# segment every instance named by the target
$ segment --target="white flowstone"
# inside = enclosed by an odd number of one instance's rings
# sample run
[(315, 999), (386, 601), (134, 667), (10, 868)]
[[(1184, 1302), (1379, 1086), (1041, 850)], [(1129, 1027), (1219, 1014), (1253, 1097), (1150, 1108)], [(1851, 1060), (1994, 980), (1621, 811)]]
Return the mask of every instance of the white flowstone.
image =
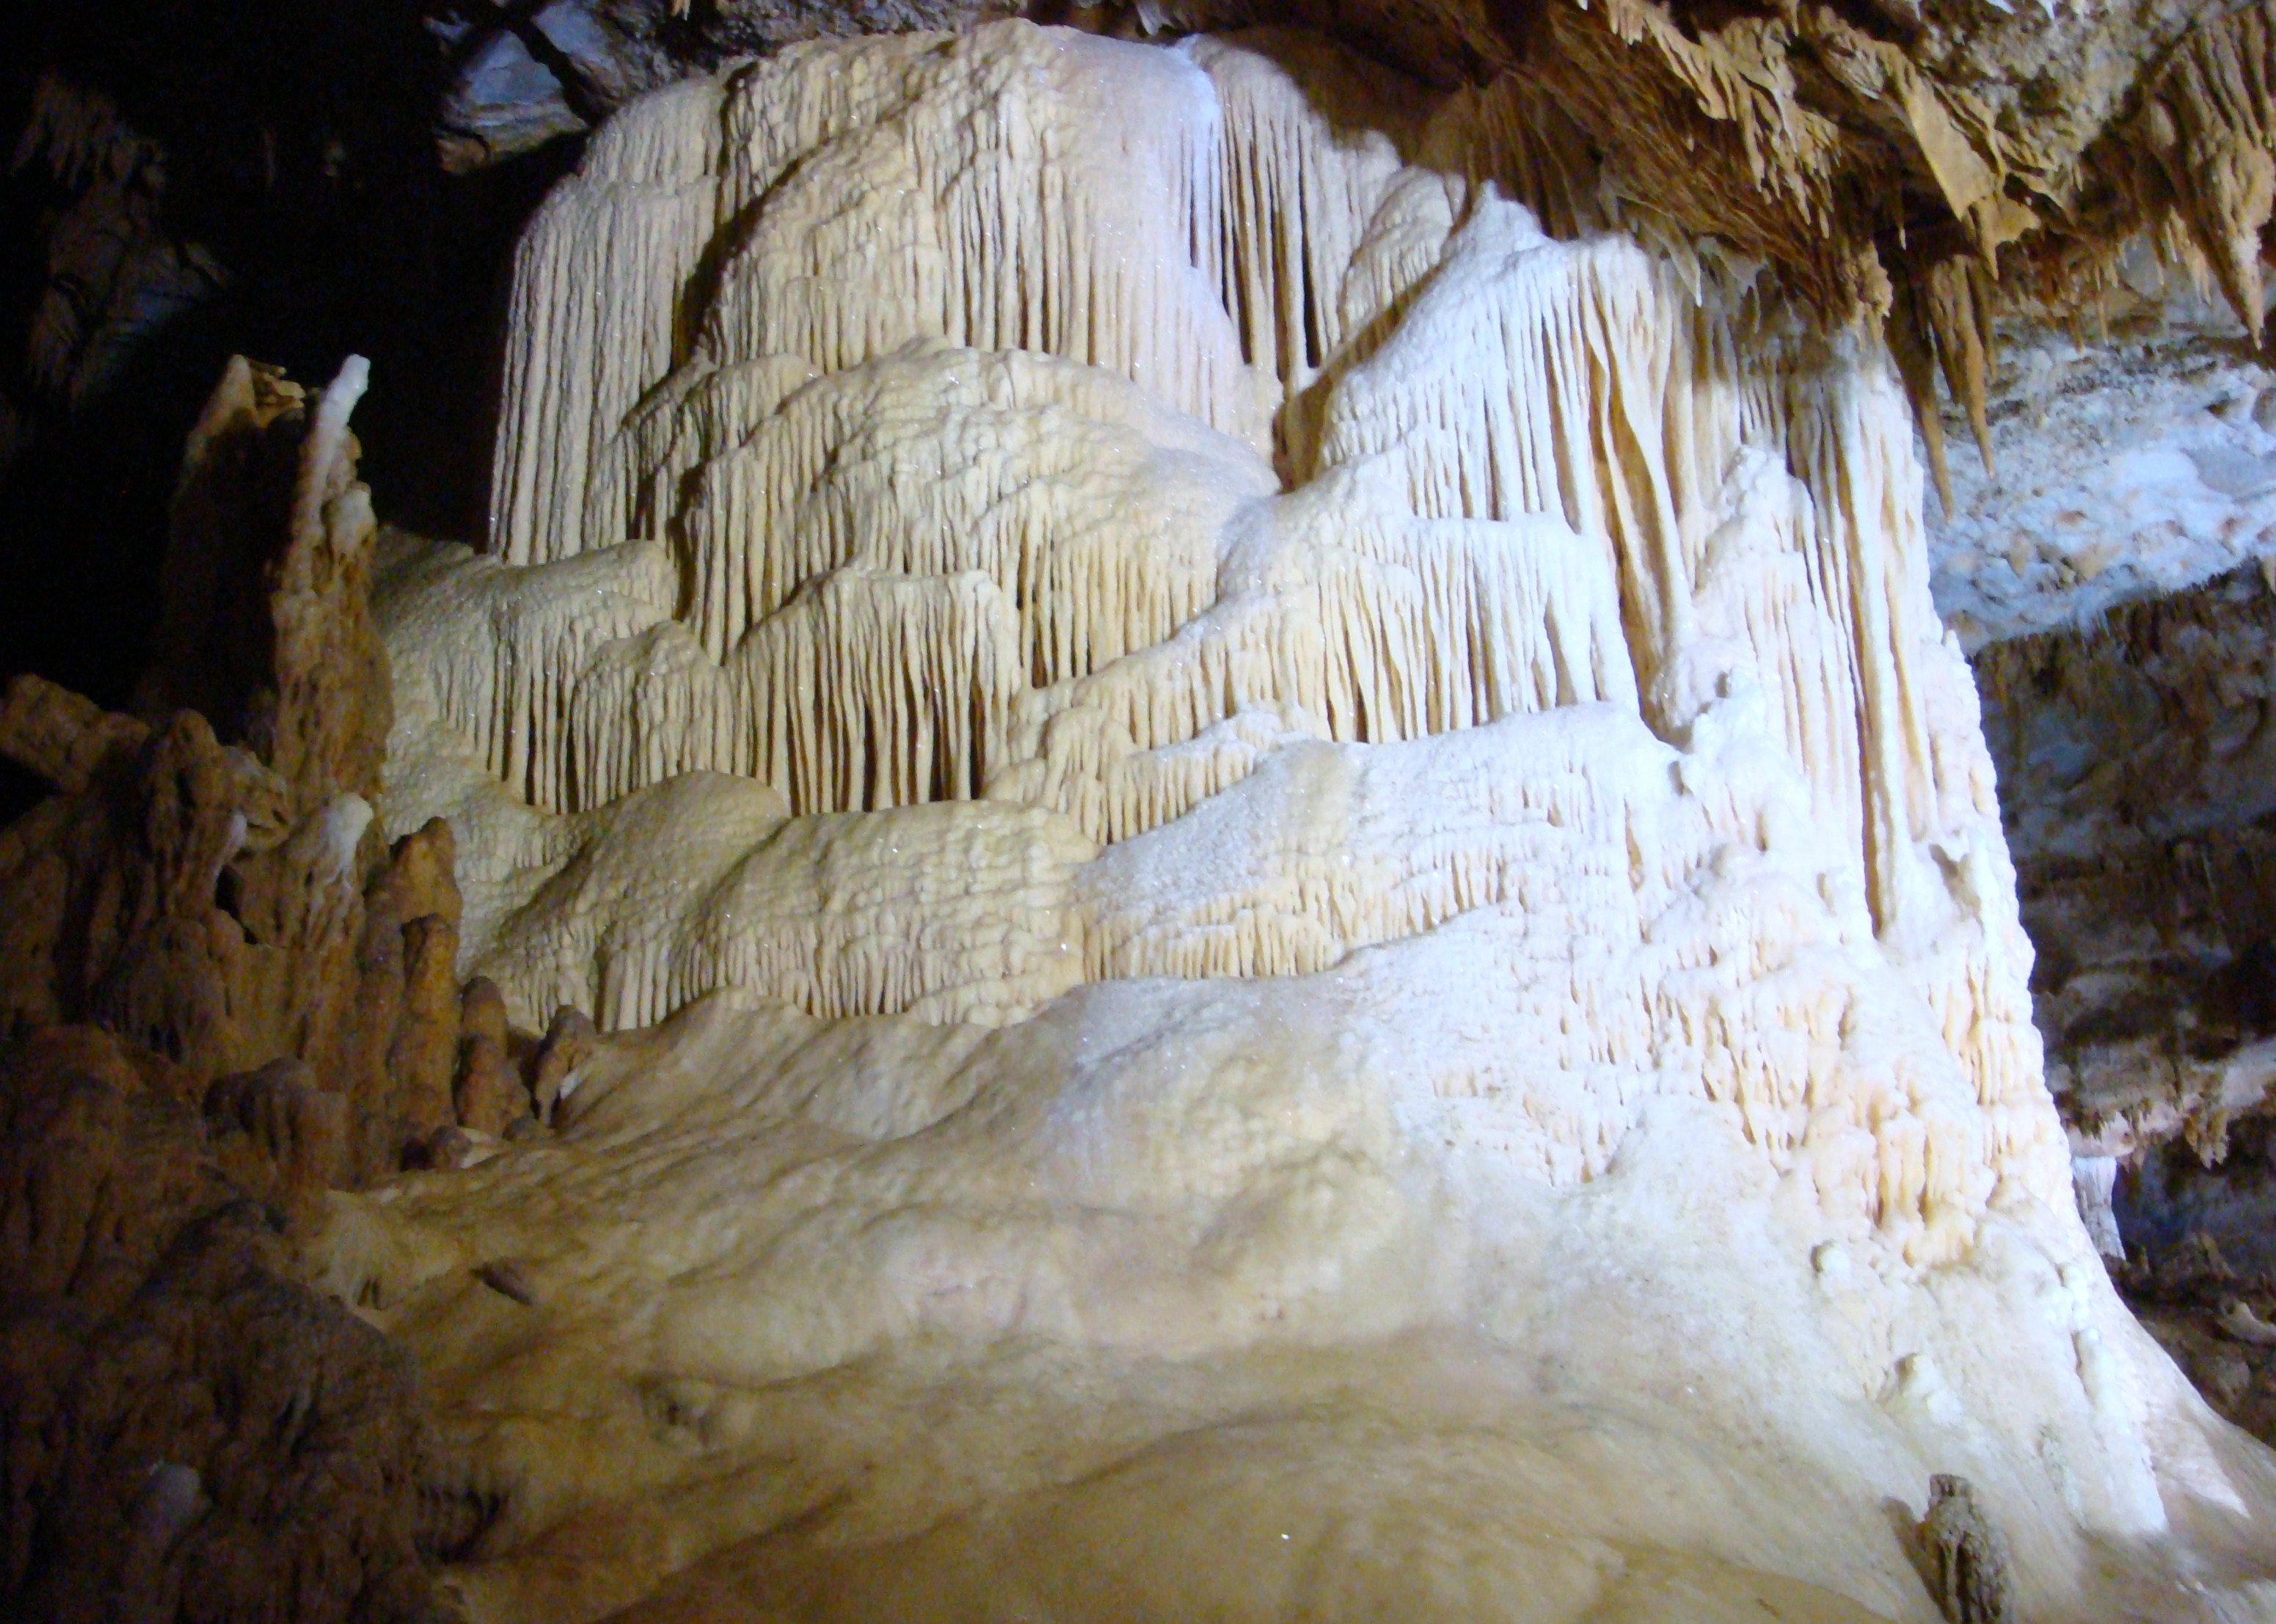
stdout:
[[(2276, 1462), (2215, 1420), (2122, 1309), (2094, 1260), (2029, 1018), (2028, 962), (1968, 671), (1931, 608), (1909, 414), (1882, 357), (1694, 256), (1539, 229), (1552, 155), (1506, 90), (1439, 96), (1286, 33), (1144, 47), (1007, 22), (966, 34), (804, 45), (628, 109), (546, 206), (519, 256), (491, 555), (391, 540), (376, 597), (398, 684), (386, 827), (451, 816), (462, 855), (464, 970), (494, 977), (525, 1025), (574, 1001), (610, 1029), (550, 1146), (336, 1205), (318, 1263), (420, 1352), (452, 1441), (506, 1507), (459, 1582), (477, 1617), (823, 1617), (1933, 1618), (1886, 1511), (1961, 1469), (2010, 1537), (2031, 1616), (2262, 1617), (2246, 1590), (2168, 1582), (2159, 1541), (2259, 1550), (2232, 1507), (2276, 1506)], [(516, 1258), (536, 1307), (467, 1287), (490, 1252)]]

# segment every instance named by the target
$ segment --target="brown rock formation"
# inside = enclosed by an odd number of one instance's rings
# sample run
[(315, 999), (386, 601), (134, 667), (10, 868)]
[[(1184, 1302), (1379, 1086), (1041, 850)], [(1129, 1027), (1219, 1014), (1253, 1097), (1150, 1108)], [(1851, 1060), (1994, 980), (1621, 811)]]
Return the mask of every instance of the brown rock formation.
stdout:
[(467, 982), (460, 999), (458, 1068), (453, 1091), (459, 1122), (469, 1129), (495, 1137), (501, 1137), (513, 1122), (528, 1118), (531, 1099), (510, 1065), (508, 1017), (504, 998), (495, 983), (484, 977)]
[(245, 1195), (245, 1183), (287, 1192), (314, 1175), (328, 1134), (303, 1085), (289, 1075), (232, 1079), (216, 1086), (201, 1122), (181, 1068), (93, 1028), (42, 1030), (0, 1054), (0, 1252), (11, 1288), (0, 1310), (0, 1471), (5, 1474), (5, 1545), (0, 1548), (0, 1613), (45, 1620), (411, 1620), (436, 1616), (418, 1519), (426, 1450), (409, 1362), (349, 1312), (295, 1283), (277, 1233), (282, 1216)]
[(538, 1119), (551, 1123), (566, 1091), (573, 1089), (575, 1071), (590, 1059), (597, 1041), (597, 1032), (590, 1018), (573, 1008), (565, 1007), (557, 1011), (535, 1059), (531, 1093)]
[(2013, 1563), (2005, 1537), (1986, 1516), (1966, 1477), (1939, 1473), (1931, 1479), (1931, 1505), (1918, 1532), (1933, 1575), (1932, 1592), (1948, 1624), (2015, 1624)]
[[(0, 839), (0, 1017), (13, 1030), (88, 1019), (167, 1055), (197, 1087), (234, 1073), (270, 1079), (228, 1090), (224, 1111), (257, 1133), (318, 1136), (353, 1177), (392, 1171), (405, 1144), (454, 1122), (459, 1039), (455, 957), (459, 910), (450, 831), (440, 820), (384, 851), (369, 827), (390, 714), (385, 662), (365, 607), (373, 522), (345, 422), (364, 375), (355, 361), (315, 404), (276, 373), (237, 360), (227, 371), (189, 444), (169, 560), (170, 613), (142, 696), (152, 721), (114, 715), (35, 677), (19, 678), (0, 709), (0, 750), (49, 779), (60, 793)], [(282, 1093), (270, 1068), (288, 1060), (300, 1067)], [(332, 1150), (334, 1111), (344, 1114), (345, 1152)]]
[(110, 714), (37, 677), (19, 677), (0, 704), (0, 752), (45, 776), (57, 793), (0, 835), (0, 1482), (6, 1492), (0, 1613), (49, 1620), (408, 1620), (436, 1616), (430, 1565), (481, 1531), (482, 1508), (431, 1484), (415, 1378), (406, 1356), (345, 1309), (296, 1283), (281, 1236), (331, 1186), (386, 1175), (467, 1111), (489, 1134), (527, 1110), (495, 987), (460, 991), (454, 974), (459, 909), (450, 830), (440, 820), (386, 850), (371, 829), (391, 704), (384, 661), (364, 607), (373, 524), (345, 423), (363, 376), (356, 361), (313, 407), (294, 385), (240, 360), (231, 366), (189, 444), (168, 569), (176, 596), (139, 718)]
[(281, 1058), (253, 1072), (235, 1074), (216, 1080), (206, 1092), (203, 1106), (209, 1138), (236, 1182), (271, 1201), (286, 1201), (341, 1183), (351, 1171), (347, 1114), (343, 1096), (324, 1091), (304, 1062)]

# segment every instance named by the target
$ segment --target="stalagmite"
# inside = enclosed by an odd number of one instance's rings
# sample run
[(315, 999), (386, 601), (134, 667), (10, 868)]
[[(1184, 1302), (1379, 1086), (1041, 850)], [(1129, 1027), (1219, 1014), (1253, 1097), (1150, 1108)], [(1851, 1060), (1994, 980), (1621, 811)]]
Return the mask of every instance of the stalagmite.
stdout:
[[(552, 1617), (565, 1581), (588, 1609), (951, 1616), (978, 1593), (1051, 1615), (1675, 1617), (1650, 1598), (1712, 1596), (1689, 1616), (1929, 1617), (1890, 1510), (1956, 1457), (2012, 1541), (2022, 1599), (2119, 1594), (2094, 1557), (2276, 1492), (2276, 1473), (2213, 1430), (2116, 1302), (2082, 1222), (2029, 1015), (2029, 958), (1968, 669), (1929, 603), (1915, 424), (1939, 363), (1984, 432), (1989, 271), (1957, 259), (1899, 290), (1893, 366), (1868, 268), (1830, 234), (1804, 295), (1639, 208), (1586, 137), (1605, 106), (1549, 101), (1523, 72), (1442, 93), (1283, 29), (1146, 46), (1007, 21), (956, 34), (800, 44), (635, 104), (554, 194), (520, 253), (489, 553), (389, 536), (374, 588), (395, 677), (385, 830), (448, 816), (460, 842), (459, 971), (489, 978), (442, 1070), (482, 1133), (524, 1098), (539, 1120), (473, 1169), (338, 1211), (323, 1265), (422, 1350), (470, 1452), (512, 1487), (461, 1588), (477, 1617)], [(1739, 245), (1830, 221), (1834, 132), (1767, 29), (1745, 60), (1630, 3), (1542, 26), (1627, 52), (1759, 148)], [(1818, 20), (1797, 20), (1925, 145), (1982, 254), (2002, 242), (2001, 153), (1969, 103)], [(516, 1083), (490, 1064), (502, 1022), (549, 1035)]]

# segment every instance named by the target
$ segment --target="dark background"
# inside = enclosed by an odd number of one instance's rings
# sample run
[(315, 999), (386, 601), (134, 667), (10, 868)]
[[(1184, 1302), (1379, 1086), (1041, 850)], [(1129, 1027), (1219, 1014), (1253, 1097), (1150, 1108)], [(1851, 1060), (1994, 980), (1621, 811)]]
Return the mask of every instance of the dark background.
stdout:
[[(528, 214), (582, 147), (574, 138), (469, 175), (444, 172), (433, 123), (454, 63), (413, 0), (253, 0), (248, 4), (19, 0), (0, 14), (0, 389), (19, 421), (14, 453), (0, 469), (0, 676), (34, 670), (115, 708), (125, 704), (148, 646), (169, 499), (186, 433), (231, 353), (278, 364), (304, 386), (322, 387), (350, 352), (371, 359), (371, 386), (354, 421), (382, 517), (422, 533), (480, 541), (485, 509), (497, 344), (512, 246)], [(150, 199), (167, 234), (204, 246), (229, 273), (225, 289), (139, 338), (111, 381), (74, 405), (40, 389), (27, 364), (29, 324), (54, 268), (49, 238), (71, 194), (43, 162), (17, 161), (37, 84), (50, 71), (108, 94), (126, 125), (163, 153), (163, 184)], [(11, 767), (0, 774), (0, 822), (28, 806), (39, 786)]]

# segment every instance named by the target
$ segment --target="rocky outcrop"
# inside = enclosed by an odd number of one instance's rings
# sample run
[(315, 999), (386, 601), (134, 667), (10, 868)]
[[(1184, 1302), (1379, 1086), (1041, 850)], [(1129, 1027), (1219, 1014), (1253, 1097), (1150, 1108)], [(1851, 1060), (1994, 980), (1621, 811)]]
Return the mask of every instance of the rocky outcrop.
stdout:
[(2050, 1048), (2050, 1084), (2065, 1104), (2080, 1154), (2126, 1156), (2181, 1134), (2211, 1162), (2224, 1156), (2228, 1122), (2261, 1104), (2276, 1070), (2276, 839), (2266, 822), (2276, 811), (2276, 592), (2256, 564), (2179, 593), (2123, 604), (2086, 626), (1991, 644), (1975, 658), (1990, 741), (1998, 760), (2024, 921), (2037, 950), (2034, 1008)]
[(168, 572), (176, 597), (139, 716), (110, 713), (35, 676), (19, 676), (0, 702), (0, 751), (53, 785), (52, 797), (0, 834), (0, 1481), (6, 1493), (0, 1612), (49, 1620), (414, 1620), (441, 1617), (432, 1572), (480, 1532), (482, 1513), (435, 1463), (415, 1366), (403, 1349), (303, 1280), (295, 1253), (331, 1190), (389, 1175), (464, 1116), (493, 1137), (531, 1112), (495, 987), (459, 987), (453, 840), (439, 818), (388, 846), (372, 827), (391, 709), (385, 659), (365, 607), (374, 525), (345, 422), (363, 382), (360, 360), (315, 402), (271, 370), (232, 363), (189, 444)]
[[(233, 1073), (266, 1079), (232, 1090), (223, 1115), (323, 1139), (318, 1185), (392, 1172), (406, 1144), (457, 1120), (460, 996), (455, 968), (459, 909), (450, 830), (440, 819), (387, 846), (372, 825), (391, 713), (385, 657), (366, 608), (374, 523), (346, 422), (365, 380), (358, 360), (316, 401), (273, 371), (234, 361), (192, 437), (175, 510), (169, 612), (140, 699), (148, 720), (110, 714), (33, 676), (17, 678), (0, 707), (0, 751), (47, 778), (59, 793), (0, 837), (0, 1022), (15, 1033), (60, 1022), (92, 1021), (166, 1056), (197, 1089)], [(497, 1132), (527, 1099), (493, 1069), (479, 1109)]]
[[(0, 845), (23, 1138), (21, 1248), (87, 1334), (25, 1331), (22, 1605), (32, 1612), (396, 1616), (440, 1559), (495, 1617), (782, 1610), (887, 1616), (1040, 1598), (1059, 1616), (1620, 1616), (1691, 1594), (1733, 1615), (1925, 1616), (1889, 1502), (1959, 1455), (1983, 1499), (1939, 1482), (1930, 1593), (1951, 1613), (2230, 1617), (2255, 1598), (2160, 1567), (2249, 1575), (2276, 1466), (2205, 1413), (2115, 1298), (2073, 1209), (2155, 1112), (2074, 1115), (2075, 1172), (2041, 1076), (2007, 852), (1960, 651), (1931, 610), (1908, 396), (1948, 509), (1966, 486), (1940, 452), (1939, 377), (1990, 465), (2002, 288), (2076, 306), (2129, 233), (2213, 281), (2257, 335), (2257, 239), (2271, 208), (2270, 12), (1952, 15), (1894, 1), (1839, 11), (1608, 1), (1339, 8), (1336, 42), (1285, 26), (1151, 49), (1119, 39), (1231, 19), (1200, 4), (851, 45), (786, 41), (971, 14), (636, 5), (484, 13), (454, 159), (473, 166), (720, 49), (738, 12), (770, 56), (689, 78), (597, 132), (518, 268), (491, 558), (399, 539), (383, 583), (393, 673), (363, 606), (375, 538), (345, 426), (358, 371), (316, 399), (240, 364), (201, 422), (178, 501), (156, 668), (131, 718), (30, 682), (11, 692), (0, 737), (59, 792)], [(2017, 835), (2060, 925), (2113, 965), (2098, 993), (2048, 955), (2064, 1043), (2130, 1085), (2183, 1034), (2222, 1089), (2258, 1038), (2249, 971), (2209, 971), (2193, 1023), (2104, 1027), (2212, 958), (2156, 857), (2123, 886), (2068, 888), (2053, 846)], [(2136, 638), (2174, 666), (2097, 735), (2143, 652), (2007, 650), (2015, 692), (2078, 689), (2079, 727), (2178, 797), (2253, 767), (2255, 744), (2174, 757), (2155, 736), (2236, 661), (2171, 615)], [(329, 1286), (439, 1368), (452, 1468), (422, 1467), (409, 1375), (338, 1307), (304, 1297), (245, 1200), (271, 1205)], [(2229, 1142), (2185, 1067), (2157, 1084), (2193, 1155)], [(2258, 1348), (2267, 1304), (2240, 1295), (2216, 1324)]]
[(185, 1069), (95, 1027), (49, 1027), (0, 1049), (0, 1261), (11, 1285), (0, 1309), (0, 1462), (6, 1494), (0, 1605), (12, 1618), (63, 1620), (414, 1620), (438, 1618), (419, 1517), (429, 1458), (413, 1369), (404, 1352), (343, 1307), (301, 1285), (283, 1235), (290, 1211), (334, 1167), (339, 1134), (303, 1079), (271, 1073), (219, 1080), (201, 1102)]
[(1939, 1473), (1931, 1479), (1931, 1504), (1918, 1532), (1932, 1577), (1931, 1590), (1948, 1624), (2017, 1624), (2011, 1557), (2005, 1538), (1984, 1514), (1968, 1480), (1954, 1475)]
[[(386, 828), (451, 820), (459, 947), (518, 1023), (558, 1017), (531, 1074), (550, 1138), (490, 1156), (465, 1125), (425, 1144), (463, 1174), (337, 1199), (311, 1253), (436, 1371), (438, 1416), (499, 1507), (451, 1576), (489, 1617), (962, 1617), (1006, 1605), (1065, 1618), (1813, 1617), (2249, 1615), (2241, 1583), (2189, 1590), (2162, 1553), (2225, 1547), (2255, 1573), (2276, 1462), (2210, 1413), (2121, 1304), (2097, 1257), (2028, 1015), (2028, 956), (1962, 650), (1932, 612), (1913, 420), (1898, 379), (1810, 285), (1779, 285), (1650, 226), (1570, 235), (1635, 177), (1557, 122), (1586, 112), (1516, 76), (1486, 92), (1429, 86), (1290, 28), (1146, 45), (1007, 21), (952, 35), (808, 45), (669, 88), (618, 115), (542, 211), (517, 264), (489, 552), (392, 536), (375, 597), (398, 687)], [(1922, 1486), (1958, 1465), (1981, 1517), (1946, 1499), (1942, 1571), (1912, 1564)], [(1718, 49), (1627, 11), (1638, 56), (1712, 75)], [(470, 1116), (488, 1061), (467, 998), (453, 1098)], [(1930, 288), (1958, 342), (1984, 334), (1967, 276)], [(1696, 203), (1731, 177), (1701, 133)]]

